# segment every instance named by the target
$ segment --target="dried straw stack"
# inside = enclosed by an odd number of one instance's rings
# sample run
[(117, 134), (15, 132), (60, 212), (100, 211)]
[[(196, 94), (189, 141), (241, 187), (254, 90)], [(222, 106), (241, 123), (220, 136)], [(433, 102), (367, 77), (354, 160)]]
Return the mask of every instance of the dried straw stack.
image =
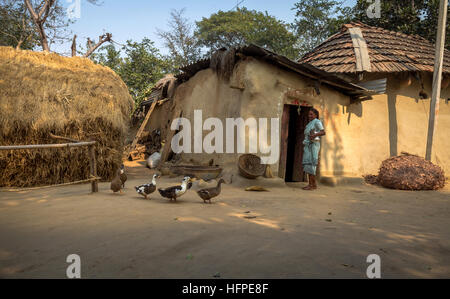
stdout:
[[(0, 145), (60, 143), (50, 137), (50, 133), (84, 141), (93, 140), (99, 141), (96, 150), (98, 165), (98, 175), (105, 180), (111, 179), (115, 171), (120, 166), (124, 140), (128, 129), (130, 115), (133, 104), (127, 88), (123, 81), (110, 69), (93, 63), (88, 59), (77, 57), (69, 58), (50, 53), (16, 50), (9, 47), (0, 47)], [(9, 186), (24, 187), (62, 183), (89, 178), (89, 161), (87, 148), (78, 148), (74, 149), (56, 149), (0, 151), (0, 186)]]

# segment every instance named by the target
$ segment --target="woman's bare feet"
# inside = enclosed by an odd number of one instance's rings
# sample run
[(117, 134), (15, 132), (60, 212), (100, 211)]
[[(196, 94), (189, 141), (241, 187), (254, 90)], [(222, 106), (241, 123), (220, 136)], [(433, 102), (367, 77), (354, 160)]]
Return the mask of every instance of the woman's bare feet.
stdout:
[(304, 190), (308, 191), (312, 191), (317, 189), (317, 186), (313, 186), (309, 185), (308, 186), (301, 188)]

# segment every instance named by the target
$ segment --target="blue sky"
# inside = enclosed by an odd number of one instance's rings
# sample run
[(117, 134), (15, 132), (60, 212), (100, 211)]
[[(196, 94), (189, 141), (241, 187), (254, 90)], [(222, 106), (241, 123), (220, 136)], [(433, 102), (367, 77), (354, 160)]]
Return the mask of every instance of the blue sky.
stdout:
[[(78, 43), (85, 43), (87, 37), (95, 38), (96, 41), (99, 35), (105, 32), (111, 32), (113, 35), (113, 39), (119, 43), (123, 43), (128, 39), (139, 41), (144, 37), (147, 37), (154, 41), (156, 46), (166, 53), (156, 34), (156, 29), (158, 28), (163, 30), (167, 29), (167, 22), (171, 9), (177, 9), (186, 8), (186, 16), (192, 21), (198, 21), (203, 17), (207, 17), (219, 10), (229, 10), (236, 6), (236, 0), (225, 0), (221, 1), (209, 0), (161, 0), (157, 1), (133, 0), (126, 1), (122, 0), (103, 0), (102, 6), (96, 6), (89, 3), (85, 0), (81, 0), (81, 17), (75, 23), (70, 26), (71, 31), (78, 35)], [(266, 11), (270, 14), (288, 23), (293, 21), (295, 17), (295, 13), (292, 9), (298, 0), (245, 0), (240, 6), (261, 11)], [(62, 45), (53, 45), (52, 50), (69, 53), (70, 49), (70, 43)], [(346, 4), (351, 5), (356, 0), (345, 0)], [(74, 1), (75, 0), (63, 0), (63, 3)]]

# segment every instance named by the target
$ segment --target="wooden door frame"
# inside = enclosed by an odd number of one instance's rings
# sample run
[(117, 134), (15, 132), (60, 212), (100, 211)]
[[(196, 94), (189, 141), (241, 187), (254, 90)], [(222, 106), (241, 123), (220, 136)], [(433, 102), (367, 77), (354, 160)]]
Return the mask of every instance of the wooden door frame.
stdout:
[(296, 103), (285, 103), (283, 106), (283, 110), (281, 122), (280, 151), (279, 167), (278, 172), (278, 177), (286, 179), (286, 170), (287, 158), (289, 135), (290, 111), (292, 106), (299, 107), (297, 106), (303, 107), (307, 107), (311, 108), (313, 106), (303, 100), (300, 105)]

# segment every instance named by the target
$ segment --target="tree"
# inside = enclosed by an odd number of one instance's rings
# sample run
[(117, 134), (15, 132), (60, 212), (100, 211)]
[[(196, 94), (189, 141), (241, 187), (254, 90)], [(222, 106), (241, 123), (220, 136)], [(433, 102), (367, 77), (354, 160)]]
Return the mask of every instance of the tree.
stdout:
[(120, 74), (120, 69), (123, 63), (123, 60), (121, 56), (121, 51), (116, 49), (115, 45), (110, 44), (109, 45), (103, 46), (98, 52), (90, 56), (91, 59), (95, 61), (95, 62), (108, 67), (119, 74)]
[(352, 16), (352, 9), (349, 7), (342, 7), (343, 2), (334, 0), (304, 0), (295, 3), (293, 10), (296, 10), (296, 18), (293, 24), (291, 25), (295, 32), (298, 39), (298, 44), (297, 46), (302, 54), (309, 52), (331, 35), (335, 33), (340, 29), (341, 25), (349, 21)]
[(170, 51), (170, 58), (172, 61), (174, 70), (186, 65), (196, 62), (201, 56), (201, 48), (197, 45), (197, 40), (193, 32), (193, 26), (188, 19), (184, 17), (185, 9), (179, 10), (172, 10), (170, 14), (170, 19), (168, 23), (170, 30), (164, 31), (157, 29), (158, 36), (164, 41), (164, 46)]
[[(432, 42), (435, 42), (439, 8), (439, 0), (408, 0), (386, 1), (381, 1), (381, 18), (368, 18), (366, 11), (371, 4), (363, 0), (358, 0), (352, 12), (353, 20), (359, 20), (366, 24), (412, 35), (417, 34)], [(446, 47), (450, 46), (450, 24), (447, 22), (446, 35)]]
[(65, 20), (65, 13), (63, 7), (55, 0), (24, 0), (24, 3), (27, 8), (35, 27), (36, 31), (40, 37), (40, 44), (44, 51), (50, 51), (49, 40), (48, 35), (50, 31), (54, 38), (64, 39), (64, 36), (60, 33), (64, 33), (70, 22)]
[(118, 49), (112, 44), (101, 47), (98, 51), (89, 57), (95, 62), (110, 68), (120, 76), (127, 86), (135, 102), (136, 107), (140, 104), (142, 100), (146, 99), (155, 83), (170, 71), (171, 62), (161, 55), (159, 51), (151, 40), (145, 38), (140, 42), (136, 42), (129, 40), (123, 45), (121, 49)]
[[(140, 43), (129, 40), (122, 49), (124, 52), (125, 56), (117, 72), (126, 84), (137, 105), (148, 96), (150, 90), (158, 80), (162, 78), (168, 71), (170, 67), (170, 63), (165, 59), (162, 56), (152, 41), (145, 37)], [(111, 52), (111, 59), (117, 55)]]
[(197, 27), (195, 34), (199, 45), (207, 48), (208, 54), (223, 47), (232, 48), (241, 46), (252, 43), (293, 59), (298, 57), (298, 52), (295, 47), (296, 39), (293, 33), (288, 30), (288, 25), (265, 12), (265, 13), (253, 10), (249, 10), (245, 8), (239, 8), (235, 11), (219, 11), (213, 14), (208, 18), (204, 18), (200, 21), (196, 23)]
[(11, 46), (16, 48), (31, 49), (39, 42), (39, 36), (36, 34), (35, 30), (23, 1), (11, 0), (0, 0), (0, 45), (5, 46)]
[[(28, 11), (30, 17), (35, 26), (35, 31), (39, 34), (40, 44), (44, 51), (50, 51), (49, 33), (50, 35), (50, 41), (61, 40), (68, 40), (68, 34), (66, 30), (69, 25), (72, 21), (66, 19), (66, 12), (59, 0), (24, 0), (24, 4)], [(83, 56), (86, 57), (90, 56), (94, 51), (104, 43), (111, 41), (111, 33), (107, 33), (100, 36), (98, 43), (94, 45), (89, 39), (88, 41), (89, 47), (87, 51)], [(76, 34), (72, 41), (72, 56), (76, 56)], [(99, 5), (99, 0), (86, 0), (95, 5)]]

